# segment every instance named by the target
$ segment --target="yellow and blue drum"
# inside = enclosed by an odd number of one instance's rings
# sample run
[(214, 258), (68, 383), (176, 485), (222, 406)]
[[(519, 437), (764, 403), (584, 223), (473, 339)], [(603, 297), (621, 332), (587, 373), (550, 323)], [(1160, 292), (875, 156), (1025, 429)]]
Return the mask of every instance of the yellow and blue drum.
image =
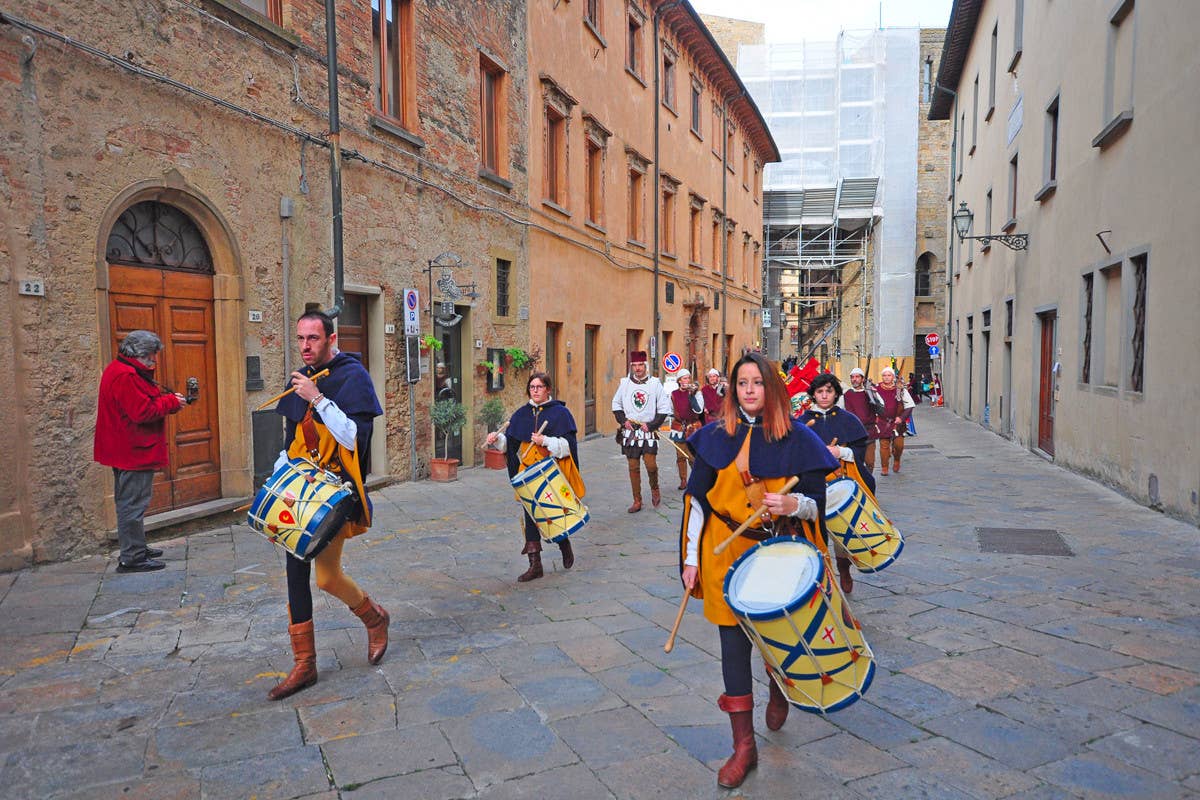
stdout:
[(876, 502), (852, 479), (843, 478), (827, 483), (825, 519), (828, 530), (841, 542), (855, 566), (862, 572), (871, 573), (881, 570), (895, 561), (903, 550), (904, 544), (903, 536), (883, 514)]
[(556, 543), (564, 540), (581, 529), (590, 519), (588, 510), (552, 458), (546, 458), (537, 462), (513, 476), (511, 482), (517, 499), (522, 505), (527, 515), (534, 521), (542, 538), (547, 541)]
[(301, 561), (310, 561), (336, 536), (348, 519), (357, 512), (359, 503), (353, 484), (305, 459), (291, 459), (272, 474), (257, 493), (248, 513), (248, 525)]
[(826, 714), (850, 706), (868, 690), (875, 673), (874, 656), (819, 552), (810, 542), (794, 537), (774, 537), (747, 551), (729, 568), (724, 585), (725, 600), (766, 662), (771, 675), (793, 706), (810, 713)]

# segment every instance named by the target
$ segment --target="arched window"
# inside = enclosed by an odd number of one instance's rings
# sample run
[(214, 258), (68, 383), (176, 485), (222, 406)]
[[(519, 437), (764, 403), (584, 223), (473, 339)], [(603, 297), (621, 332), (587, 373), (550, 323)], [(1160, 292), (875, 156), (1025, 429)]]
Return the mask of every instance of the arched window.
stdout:
[(918, 297), (926, 297), (932, 295), (932, 283), (931, 274), (935, 265), (936, 260), (932, 253), (927, 251), (919, 257), (916, 264), (915, 279), (915, 295)]
[(172, 206), (154, 201), (144, 201), (133, 205), (122, 213), (112, 228), (107, 242), (106, 253), (109, 263), (210, 274), (214, 273), (212, 256), (200, 230), (184, 212)]

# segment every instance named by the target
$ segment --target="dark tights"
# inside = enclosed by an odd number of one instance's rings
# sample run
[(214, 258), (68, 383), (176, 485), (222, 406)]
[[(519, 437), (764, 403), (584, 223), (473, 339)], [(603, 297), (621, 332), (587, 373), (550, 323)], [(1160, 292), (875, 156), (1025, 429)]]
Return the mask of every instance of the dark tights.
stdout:
[(752, 643), (741, 627), (733, 624), (733, 626), (719, 626), (722, 671), (726, 695), (733, 697), (752, 694), (751, 659)]
[(313, 600), (310, 582), (311, 564), (288, 555), (285, 559), (286, 567), (289, 611), (292, 624), (299, 624), (311, 620), (313, 615)]

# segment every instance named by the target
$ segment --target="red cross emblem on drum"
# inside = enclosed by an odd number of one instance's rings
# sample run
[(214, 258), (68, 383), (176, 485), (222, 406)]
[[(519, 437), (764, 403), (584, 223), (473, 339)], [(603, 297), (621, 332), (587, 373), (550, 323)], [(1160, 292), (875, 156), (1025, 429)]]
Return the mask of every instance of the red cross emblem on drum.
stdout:
[(832, 627), (826, 626), (823, 633), (821, 638), (827, 640), (831, 644), (835, 643), (834, 630)]

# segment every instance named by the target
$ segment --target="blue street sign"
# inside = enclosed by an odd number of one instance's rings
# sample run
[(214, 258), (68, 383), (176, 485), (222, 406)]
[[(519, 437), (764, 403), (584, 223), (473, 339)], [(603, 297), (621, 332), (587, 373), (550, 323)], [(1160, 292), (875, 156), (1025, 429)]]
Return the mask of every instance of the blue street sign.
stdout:
[(937, 346), (929, 346), (929, 353), (930, 357), (938, 357), (940, 354), (940, 348)]

